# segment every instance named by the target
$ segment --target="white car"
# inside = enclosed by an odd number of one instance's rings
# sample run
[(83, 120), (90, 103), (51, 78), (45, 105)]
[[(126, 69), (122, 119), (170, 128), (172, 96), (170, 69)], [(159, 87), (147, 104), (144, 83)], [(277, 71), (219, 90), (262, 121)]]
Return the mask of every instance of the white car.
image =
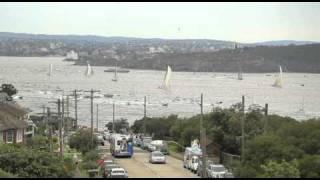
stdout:
[(156, 151), (156, 146), (151, 144), (148, 144), (148, 150), (152, 152), (155, 151)]
[(226, 168), (221, 164), (210, 164), (208, 168), (207, 167), (208, 177), (215, 178), (224, 178), (226, 173), (228, 172)]
[(149, 162), (152, 163), (164, 163), (165, 165), (166, 161), (166, 158), (164, 154), (162, 152), (158, 151), (155, 151), (150, 153)]
[(110, 176), (108, 177), (113, 178), (128, 178), (128, 176), (127, 171), (123, 168), (112, 168), (111, 173), (110, 171)]

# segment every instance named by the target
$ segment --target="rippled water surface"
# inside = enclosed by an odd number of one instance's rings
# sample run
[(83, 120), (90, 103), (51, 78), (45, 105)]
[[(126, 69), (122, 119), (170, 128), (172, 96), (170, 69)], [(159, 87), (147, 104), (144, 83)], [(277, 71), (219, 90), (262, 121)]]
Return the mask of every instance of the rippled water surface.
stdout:
[[(74, 66), (72, 62), (64, 62), (61, 57), (0, 57), (0, 83), (12, 83), (19, 91), (18, 95), (24, 99), (16, 99), (20, 104), (31, 109), (35, 113), (41, 113), (43, 105), (51, 107), (52, 111), (57, 111), (57, 106), (51, 101), (56, 101), (62, 94), (70, 96), (74, 89), (82, 91), (78, 102), (79, 124), (90, 125), (90, 99), (85, 97), (90, 95), (88, 91), (92, 89), (101, 91), (95, 93), (94, 110), (96, 114), (96, 104), (99, 104), (99, 124), (102, 125), (112, 120), (112, 103), (116, 103), (116, 118), (127, 118), (131, 124), (134, 120), (143, 118), (143, 111), (144, 96), (147, 96), (147, 116), (151, 117), (160, 116), (167, 116), (171, 114), (177, 114), (182, 117), (187, 117), (198, 114), (200, 110), (200, 93), (204, 94), (204, 112), (210, 111), (213, 106), (228, 107), (233, 104), (241, 101), (241, 96), (245, 95), (247, 108), (251, 103), (262, 105), (269, 103), (269, 114), (275, 113), (301, 119), (320, 117), (320, 74), (284, 73), (283, 77), (284, 81), (283, 88), (276, 88), (271, 86), (275, 80), (275, 73), (262, 74), (243, 74), (244, 81), (236, 80), (237, 74), (233, 73), (213, 73), (173, 72), (171, 79), (171, 91), (165, 91), (159, 88), (162, 84), (165, 72), (149, 70), (132, 70), (128, 73), (119, 73), (119, 82), (112, 82), (113, 73), (103, 72), (109, 67), (93, 67), (94, 75), (90, 77), (85, 76), (86, 66)], [(69, 106), (70, 116), (74, 117), (74, 100), (71, 96)], [(52, 76), (47, 75), (50, 63), (54, 65)], [(110, 93), (113, 98), (103, 96)]]

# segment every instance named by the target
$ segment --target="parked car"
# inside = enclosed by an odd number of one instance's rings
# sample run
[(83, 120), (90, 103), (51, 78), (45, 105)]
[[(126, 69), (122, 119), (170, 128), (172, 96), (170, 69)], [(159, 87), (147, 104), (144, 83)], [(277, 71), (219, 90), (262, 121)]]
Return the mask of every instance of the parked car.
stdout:
[(142, 138), (142, 142), (141, 145), (142, 149), (147, 149), (148, 145), (151, 143), (152, 139), (152, 137), (148, 137), (146, 136)]
[(113, 178), (128, 178), (128, 176), (127, 171), (123, 168), (112, 168), (111, 173), (110, 171), (110, 176), (108, 177)]
[(148, 146), (147, 150), (151, 152), (156, 151), (156, 146), (152, 144), (148, 144)]
[(108, 163), (110, 164), (105, 164), (104, 169), (103, 177), (106, 178), (110, 177), (111, 174), (111, 170), (114, 168), (120, 168), (120, 166), (114, 163)]
[(153, 151), (155, 152), (151, 152), (149, 158), (149, 162), (152, 163), (166, 163), (166, 158), (164, 154), (159, 151)]
[(153, 151), (160, 151), (164, 154), (166, 155), (169, 154), (168, 149), (168, 145), (166, 141), (162, 140), (153, 140), (148, 147), (148, 150), (152, 152)]
[[(200, 160), (198, 164), (196, 172), (198, 176), (201, 176), (202, 172), (201, 173), (202, 169), (202, 161)], [(207, 160), (207, 168), (210, 164), (214, 164), (213, 163), (211, 160)]]
[(136, 146), (141, 147), (142, 143), (142, 140), (139, 138), (135, 138), (134, 143)]
[(104, 166), (106, 166), (108, 164), (115, 164), (114, 160), (110, 159), (106, 160), (104, 160)]
[(234, 178), (234, 177), (233, 173), (229, 172), (227, 172), (224, 177), (227, 178)]
[(207, 168), (207, 173), (208, 177), (213, 178), (224, 178), (226, 173), (228, 172), (226, 168), (221, 164), (210, 164)]

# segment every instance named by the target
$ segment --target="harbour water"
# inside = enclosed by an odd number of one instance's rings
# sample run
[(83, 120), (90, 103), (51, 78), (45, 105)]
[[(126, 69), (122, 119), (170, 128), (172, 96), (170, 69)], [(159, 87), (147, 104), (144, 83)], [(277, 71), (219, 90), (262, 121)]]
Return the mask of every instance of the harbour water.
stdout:
[[(143, 117), (144, 111), (144, 96), (147, 96), (147, 117), (154, 117), (167, 116), (174, 113), (182, 117), (188, 117), (200, 113), (200, 94), (203, 93), (204, 99), (204, 112), (210, 112), (214, 106), (227, 107), (241, 101), (241, 96), (246, 95), (246, 109), (251, 104), (258, 104), (264, 106), (265, 102), (269, 104), (269, 114), (276, 114), (293, 117), (302, 120), (320, 116), (320, 74), (296, 73), (283, 73), (283, 88), (272, 87), (277, 73), (259, 73), (243, 74), (243, 80), (237, 80), (237, 73), (191, 72), (174, 72), (174, 66), (170, 82), (170, 92), (159, 88), (163, 82), (165, 72), (149, 70), (132, 70), (128, 73), (119, 73), (117, 82), (112, 81), (113, 73), (104, 72), (108, 67), (92, 67), (94, 74), (90, 77), (85, 77), (86, 66), (74, 66), (72, 62), (62, 61), (63, 57), (0, 57), (0, 84), (9, 83), (14, 85), (19, 91), (17, 95), (22, 96), (22, 100), (17, 97), (16, 101), (23, 106), (30, 108), (33, 114), (43, 113), (42, 106), (50, 107), (52, 111), (57, 111), (57, 106), (54, 102), (63, 95), (72, 95), (74, 89), (79, 90), (80, 96), (78, 103), (78, 108), (79, 125), (90, 125), (90, 98), (86, 98), (92, 89), (101, 91), (95, 93), (94, 103), (99, 105), (99, 119), (100, 129), (106, 123), (112, 120), (112, 104), (116, 103), (116, 119), (125, 118), (131, 123), (135, 120)], [(74, 118), (74, 98), (70, 96), (69, 110), (70, 116)], [(50, 63), (53, 67), (52, 75), (48, 76)], [(96, 112), (96, 105), (94, 105), (94, 114)], [(96, 113), (94, 119), (96, 121)]]

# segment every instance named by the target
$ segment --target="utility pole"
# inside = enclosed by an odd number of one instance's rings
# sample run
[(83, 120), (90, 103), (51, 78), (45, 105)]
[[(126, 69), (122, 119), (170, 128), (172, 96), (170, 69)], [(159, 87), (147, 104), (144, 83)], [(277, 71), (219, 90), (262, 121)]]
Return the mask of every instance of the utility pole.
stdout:
[(200, 144), (202, 152), (202, 177), (206, 178), (206, 145), (205, 128), (203, 128), (203, 95), (201, 92), (201, 102), (200, 106), (201, 108), (200, 125)]
[(98, 133), (98, 115), (99, 111), (98, 108), (98, 104), (96, 104), (97, 113), (96, 116), (96, 127)]
[(66, 115), (65, 127), (65, 131), (67, 134), (68, 130), (69, 125), (68, 127), (69, 119), (69, 95), (67, 95), (66, 104), (67, 104), (66, 107), (66, 112), (67, 110)]
[(51, 118), (50, 108), (48, 106), (47, 109), (47, 120), (46, 129), (48, 130), (49, 140), (49, 148), (51, 153), (53, 151), (52, 134), (52, 129), (49, 123), (49, 121)]
[(64, 144), (64, 133), (65, 135), (64, 131), (65, 127), (64, 129), (65, 123), (64, 116), (65, 112), (64, 105), (65, 105), (64, 100), (64, 94), (62, 97), (62, 115), (61, 113), (62, 121), (61, 127), (62, 135), (62, 140)]
[(62, 128), (61, 130), (62, 126), (61, 112), (61, 108), (60, 104), (61, 102), (59, 98), (58, 100), (58, 112), (59, 128), (59, 134), (60, 150), (60, 155), (62, 158), (63, 154), (63, 147), (62, 132)]
[(144, 118), (143, 123), (143, 133), (146, 134), (146, 95), (144, 98), (144, 117), (143, 120)]
[[(93, 96), (94, 92), (100, 92), (92, 89), (90, 90), (92, 91), (88, 91), (91, 93), (91, 145), (93, 145)], [(87, 90), (86, 92), (88, 92)]]
[(91, 145), (93, 145), (93, 93), (94, 93), (92, 88), (91, 91)]
[(268, 103), (266, 103), (265, 106), (264, 123), (264, 133), (267, 133), (268, 119)]
[(245, 98), (243, 94), (242, 99), (242, 111), (241, 126), (241, 162), (244, 158), (244, 150), (245, 146), (244, 145), (245, 141), (244, 137), (245, 137), (244, 129), (245, 113)]
[(77, 109), (78, 111), (77, 104), (77, 91), (75, 88), (74, 92), (75, 106), (75, 120), (74, 124), (76, 131), (78, 128), (78, 123), (77, 125), (78, 116)]
[(112, 133), (115, 134), (115, 102), (113, 102), (113, 118), (112, 129)]

